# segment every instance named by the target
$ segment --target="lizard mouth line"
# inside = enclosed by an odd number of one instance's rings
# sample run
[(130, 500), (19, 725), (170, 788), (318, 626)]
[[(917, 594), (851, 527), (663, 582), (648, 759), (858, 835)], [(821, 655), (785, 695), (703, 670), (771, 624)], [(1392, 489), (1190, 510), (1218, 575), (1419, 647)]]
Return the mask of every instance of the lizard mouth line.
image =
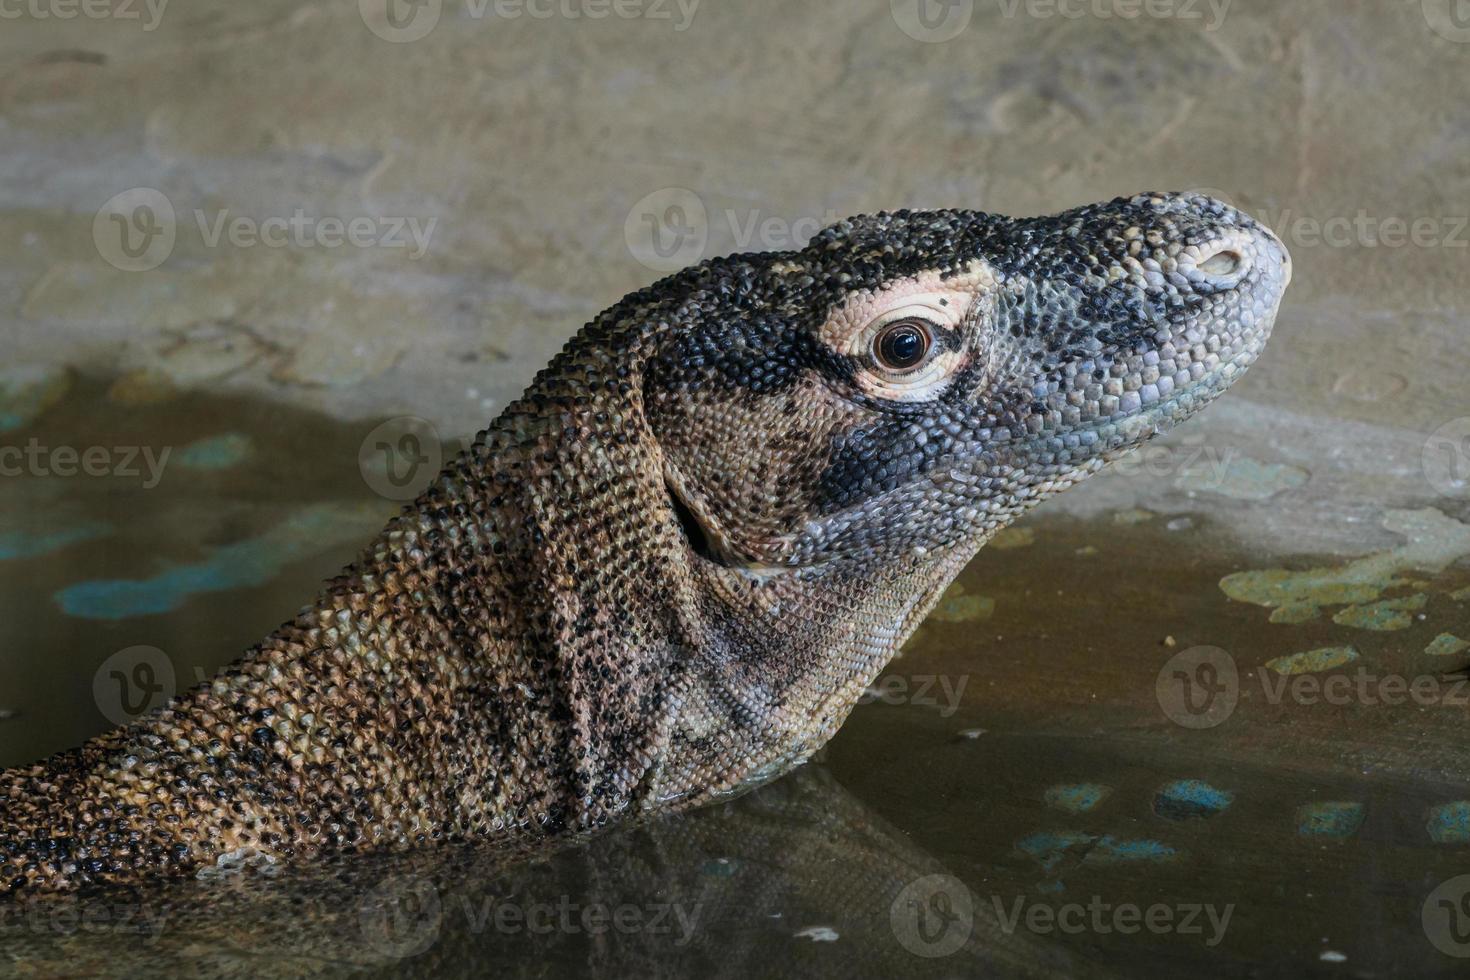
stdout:
[[(1253, 364), (1265, 343), (1270, 330), (1266, 330), (1255, 344), (1201, 376), (1155, 402), (1124, 413), (1117, 413), (1105, 419), (1098, 419), (1074, 430), (1075, 434), (1097, 436), (1109, 430), (1125, 429), (1125, 440), (1119, 445), (1102, 449), (1101, 454), (1106, 462), (1112, 462), (1151, 437), (1165, 432), (1187, 420), (1227, 390), (1233, 382)], [(1042, 445), (1042, 439), (1028, 439), (1020, 445), (1031, 447)], [(1180, 415), (1179, 409), (1187, 402), (1191, 403), (1188, 411)]]
[(695, 554), (717, 564), (728, 564), (722, 560), (713, 547), (708, 533), (704, 525), (680, 493), (672, 480), (666, 476), (664, 483), (667, 499), (683, 536), (691, 549)]

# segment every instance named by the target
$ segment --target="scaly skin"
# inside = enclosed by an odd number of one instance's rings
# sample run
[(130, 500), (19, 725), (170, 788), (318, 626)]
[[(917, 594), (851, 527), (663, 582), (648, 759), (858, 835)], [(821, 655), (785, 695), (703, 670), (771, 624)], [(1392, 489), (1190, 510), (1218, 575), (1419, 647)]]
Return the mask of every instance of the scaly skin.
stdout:
[[(527, 840), (588, 831), (631, 816), (700, 804), (757, 785), (804, 761), (834, 733), (860, 695), (984, 541), (1018, 515), (1195, 411), (1234, 382), (1263, 348), (1290, 272), (1281, 242), (1246, 215), (1201, 196), (1146, 195), (1027, 221), (963, 211), (903, 212), (841, 221), (798, 251), (713, 259), (631, 295), (586, 326), (503, 414), (310, 607), (221, 674), (144, 721), (0, 778), (0, 886), (41, 891), (191, 872), (243, 850), (295, 861), (334, 851), (394, 849), (449, 839)], [(877, 356), (901, 319), (930, 341), (910, 370)]]

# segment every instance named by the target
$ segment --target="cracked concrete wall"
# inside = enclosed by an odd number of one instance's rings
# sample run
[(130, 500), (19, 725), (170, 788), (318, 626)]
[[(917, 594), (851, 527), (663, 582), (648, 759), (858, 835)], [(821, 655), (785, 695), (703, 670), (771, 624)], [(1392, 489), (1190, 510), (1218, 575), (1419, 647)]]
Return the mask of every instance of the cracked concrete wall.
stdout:
[[(7, 365), (108, 375), (117, 403), (164, 399), (189, 388), (242, 392), (356, 420), (413, 412), (460, 436), (490, 419), (582, 322), (667, 266), (712, 253), (796, 245), (832, 216), (887, 208), (953, 206), (1036, 214), (1145, 189), (1207, 188), (1271, 223), (1290, 246), (1298, 269), (1268, 354), (1228, 399), (1170, 440), (1248, 456), (1253, 467), (1292, 467), (1308, 477), (1265, 493), (1213, 495), (1244, 537), (1277, 551), (1356, 550), (1393, 543), (1379, 525), (1385, 507), (1430, 504), (1467, 517), (1469, 493), (1425, 476), (1426, 448), (1456, 451), (1454, 420), (1470, 414), (1464, 346), (1470, 203), (1470, 24), (1457, 21), (1455, 0), (1233, 0), (881, 0), (877, 1), (475, 0), (280, 2), (14, 0), (0, 6), (0, 329)], [(1094, 481), (1056, 504), (1080, 513), (1129, 504), (1176, 512), (1201, 507), (1191, 481), (1127, 474)]]

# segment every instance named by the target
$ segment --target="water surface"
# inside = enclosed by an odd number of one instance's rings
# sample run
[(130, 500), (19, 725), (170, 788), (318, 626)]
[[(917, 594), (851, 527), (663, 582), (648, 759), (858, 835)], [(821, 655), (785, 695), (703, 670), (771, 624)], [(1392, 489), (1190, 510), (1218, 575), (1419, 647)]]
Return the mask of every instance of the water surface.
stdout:
[[(821, 976), (1452, 975), (1470, 942), (1470, 843), (1470, 787), (1463, 748), (1470, 694), (1457, 679), (1470, 657), (1470, 567), (1453, 549), (1458, 524), (1441, 514), (1383, 518), (1406, 533), (1403, 546), (1353, 560), (1291, 552), (1245, 553), (1232, 529), (1204, 505), (1186, 520), (1129, 510), (1085, 520), (1038, 515), (982, 552), (816, 763), (743, 799), (532, 856), (476, 849), (360, 859), (301, 869), (249, 869), (143, 890), (98, 893), (0, 909), (0, 974), (27, 975), (751, 976), (778, 972)], [(377, 421), (354, 426), (271, 405), (195, 393), (161, 404), (116, 404), (107, 379), (77, 379), (64, 399), (0, 438), (8, 446), (107, 450), (113, 471), (132, 447), (136, 475), (26, 470), (0, 481), (0, 763), (20, 764), (77, 742), (201, 679), (282, 622), (398, 508), (359, 467), (359, 449)]]

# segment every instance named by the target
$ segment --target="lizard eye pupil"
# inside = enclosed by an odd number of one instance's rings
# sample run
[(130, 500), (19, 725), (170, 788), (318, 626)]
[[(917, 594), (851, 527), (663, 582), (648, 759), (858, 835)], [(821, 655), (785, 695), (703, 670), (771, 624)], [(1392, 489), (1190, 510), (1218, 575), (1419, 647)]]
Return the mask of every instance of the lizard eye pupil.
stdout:
[(912, 368), (924, 360), (932, 345), (931, 334), (927, 325), (917, 320), (901, 320), (884, 327), (873, 341), (873, 351), (875, 358), (883, 367), (893, 370), (904, 370)]

